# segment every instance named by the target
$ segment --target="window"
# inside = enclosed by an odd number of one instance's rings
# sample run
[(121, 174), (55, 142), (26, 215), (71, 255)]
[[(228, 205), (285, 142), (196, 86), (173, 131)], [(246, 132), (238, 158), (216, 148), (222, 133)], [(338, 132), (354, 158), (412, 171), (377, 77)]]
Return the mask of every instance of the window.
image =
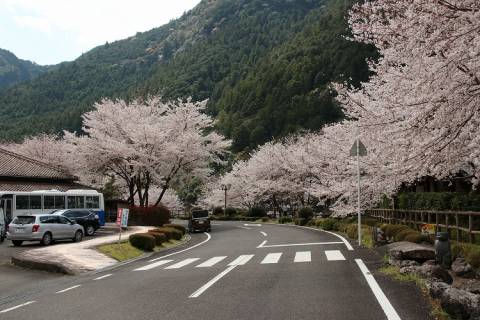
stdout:
[(55, 196), (55, 209), (65, 209), (65, 197), (63, 196)]
[(44, 196), (44, 209), (55, 209), (55, 196)]
[(35, 217), (29, 216), (17, 216), (12, 223), (13, 224), (23, 224), (21, 225), (28, 224), (33, 224), (35, 221)]
[(40, 218), (40, 222), (44, 224), (49, 224), (56, 223), (57, 218), (55, 217), (57, 216), (43, 216), (41, 217)]
[(86, 208), (99, 208), (99, 197), (97, 196), (86, 196)]
[(42, 198), (39, 194), (38, 196), (30, 196), (30, 209), (41, 209), (42, 207)]
[(62, 216), (58, 216), (59, 222), (59, 223), (64, 224), (70, 224), (71, 222), (70, 220)]
[(22, 210), (29, 209), (29, 196), (27, 195), (17, 195), (16, 198), (16, 209), (18, 210)]
[(68, 196), (67, 199), (68, 204), (68, 208), (84, 208), (84, 197), (82, 196)]

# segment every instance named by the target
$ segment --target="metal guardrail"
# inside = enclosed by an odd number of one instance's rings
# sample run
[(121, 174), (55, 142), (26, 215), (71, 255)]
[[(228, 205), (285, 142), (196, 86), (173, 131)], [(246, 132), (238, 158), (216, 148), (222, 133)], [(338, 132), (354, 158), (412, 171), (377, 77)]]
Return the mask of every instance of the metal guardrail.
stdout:
[(458, 211), (434, 211), (412, 210), (375, 209), (370, 209), (366, 210), (366, 214), (383, 222), (393, 224), (402, 224), (414, 226), (416, 228), (423, 224), (435, 224), (437, 231), (444, 229), (451, 235), (451, 231), (455, 230), (455, 237), (457, 241), (462, 241), (463, 239), (462, 235), (467, 234), (467, 241), (474, 244), (476, 235), (480, 235), (480, 212)]

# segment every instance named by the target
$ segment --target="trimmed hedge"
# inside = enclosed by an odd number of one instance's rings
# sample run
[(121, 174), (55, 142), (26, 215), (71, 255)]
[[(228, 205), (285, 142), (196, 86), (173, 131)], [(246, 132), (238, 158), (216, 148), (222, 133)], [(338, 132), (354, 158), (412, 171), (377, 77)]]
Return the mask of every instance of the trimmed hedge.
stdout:
[[(403, 192), (398, 195), (398, 201), (396, 201), (396, 208), (406, 210), (429, 210), (462, 211), (480, 211), (480, 194), (473, 192), (467, 193), (445, 192)], [(391, 209), (392, 205), (391, 200), (385, 197), (379, 204), (378, 207)]]
[(182, 230), (181, 232), (180, 230), (170, 227), (163, 227), (159, 228), (155, 229), (154, 228), (155, 232), (159, 232), (164, 233), (167, 237), (168, 240), (174, 239), (175, 240), (181, 240), (183, 236)]
[(129, 240), (130, 244), (135, 247), (142, 250), (147, 251), (151, 251), (155, 248), (156, 240), (154, 236), (148, 233), (140, 233), (136, 234), (130, 235)]
[(184, 226), (176, 224), (166, 224), (162, 227), (172, 228), (176, 229), (182, 232), (182, 234), (183, 236), (186, 232), (186, 228)]
[(294, 223), (295, 225), (304, 226), (307, 224), (309, 220), (305, 218), (296, 218), (294, 221)]
[(289, 223), (293, 222), (293, 219), (290, 217), (281, 217), (280, 216), (279, 221), (280, 224)]
[(131, 226), (141, 225), (142, 226), (162, 226), (170, 221), (170, 212), (167, 208), (162, 206), (150, 207), (139, 207), (135, 206), (129, 208), (129, 221), (128, 225)]
[(298, 212), (298, 217), (301, 218), (308, 220), (310, 220), (313, 216), (313, 209), (310, 207), (302, 207)]
[(156, 246), (160, 246), (163, 243), (167, 241), (167, 235), (166, 237), (165, 233), (160, 232), (156, 232), (155, 230), (149, 230), (148, 233), (149, 234), (153, 236), (154, 236), (156, 242)]
[(262, 207), (251, 207), (248, 212), (248, 216), (253, 217), (263, 217), (267, 215), (267, 214), (266, 210)]

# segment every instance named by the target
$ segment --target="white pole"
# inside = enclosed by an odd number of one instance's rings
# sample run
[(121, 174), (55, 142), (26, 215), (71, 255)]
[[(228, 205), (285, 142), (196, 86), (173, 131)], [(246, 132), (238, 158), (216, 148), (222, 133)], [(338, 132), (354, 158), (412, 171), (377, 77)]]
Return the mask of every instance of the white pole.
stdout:
[(360, 160), (360, 153), (359, 140), (360, 142), (359, 135), (359, 129), (357, 125), (357, 147), (356, 145), (357, 153), (357, 165), (358, 185), (358, 197), (357, 201), (358, 211), (358, 241), (359, 247), (362, 243), (361, 236), (361, 204), (360, 200), (361, 194), (361, 184), (360, 163), (359, 158)]

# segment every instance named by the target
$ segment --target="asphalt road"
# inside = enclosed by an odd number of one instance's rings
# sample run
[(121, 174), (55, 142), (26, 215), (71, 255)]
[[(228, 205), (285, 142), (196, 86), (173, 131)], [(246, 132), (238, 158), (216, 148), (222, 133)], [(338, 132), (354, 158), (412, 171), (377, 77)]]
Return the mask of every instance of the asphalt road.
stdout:
[(195, 234), (187, 245), (138, 261), (94, 274), (50, 279), (44, 289), (23, 289), (22, 293), (0, 299), (0, 319), (161, 319), (250, 319), (429, 319), (429, 310), (423, 296), (413, 284), (398, 283), (374, 271), (381, 261), (381, 257), (370, 250), (353, 247), (345, 240), (335, 235), (321, 231), (290, 226), (245, 224), (238, 222), (218, 222), (213, 225), (211, 234)]

